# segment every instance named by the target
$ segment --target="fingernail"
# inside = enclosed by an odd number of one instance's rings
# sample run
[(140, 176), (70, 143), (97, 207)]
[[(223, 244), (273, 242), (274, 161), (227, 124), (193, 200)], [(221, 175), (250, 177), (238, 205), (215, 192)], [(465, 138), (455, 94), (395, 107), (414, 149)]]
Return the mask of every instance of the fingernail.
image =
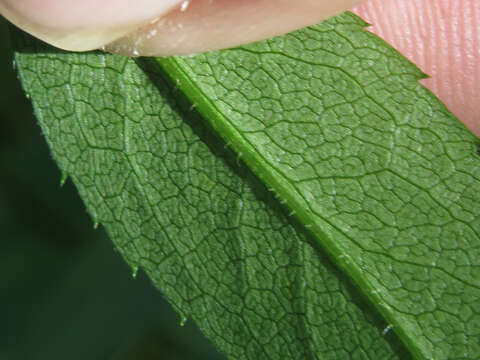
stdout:
[(162, 16), (181, 4), (183, 0), (85, 0), (81, 1), (75, 0), (0, 0), (0, 13), (17, 26), (44, 41), (62, 49), (74, 51), (82, 51), (95, 49), (124, 36), (149, 23), (151, 20)]

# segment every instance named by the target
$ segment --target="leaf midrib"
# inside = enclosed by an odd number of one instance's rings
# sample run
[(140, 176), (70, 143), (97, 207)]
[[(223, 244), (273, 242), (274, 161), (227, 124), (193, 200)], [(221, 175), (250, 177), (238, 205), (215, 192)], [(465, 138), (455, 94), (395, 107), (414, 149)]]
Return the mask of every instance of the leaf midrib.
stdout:
[[(224, 116), (214, 103), (208, 97), (183, 68), (181, 58), (156, 58), (158, 64), (192, 103), (207, 122), (213, 129), (238, 155), (264, 184), (275, 192), (280, 203), (288, 207), (308, 232), (312, 234), (316, 241), (325, 251), (335, 265), (352, 280), (354, 284), (395, 331), (399, 337), (416, 359), (428, 359), (428, 354), (403, 327), (401, 321), (389, 310), (389, 306), (371, 284), (366, 280), (362, 270), (355, 262), (351, 261), (349, 256), (340, 244), (327, 236), (316, 219), (304, 204), (306, 200), (299, 195), (295, 186), (290, 183), (272, 166), (265, 159)], [(354, 242), (344, 231), (321, 216), (317, 216), (346, 237)]]

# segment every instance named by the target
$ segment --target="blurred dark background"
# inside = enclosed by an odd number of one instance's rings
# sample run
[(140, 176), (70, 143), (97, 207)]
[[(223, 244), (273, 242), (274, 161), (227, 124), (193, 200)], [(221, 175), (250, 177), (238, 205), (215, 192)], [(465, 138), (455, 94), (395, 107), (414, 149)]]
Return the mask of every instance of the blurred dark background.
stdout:
[(134, 279), (129, 268), (115, 251), (112, 244), (101, 227), (96, 230), (77, 193), (69, 181), (61, 188), (60, 183), (61, 174), (51, 156), (34, 117), (31, 105), (22, 90), (13, 67), (7, 22), (0, 15), (0, 360), (110, 359), (114, 360), (179, 359), (223, 359), (190, 321), (181, 328), (180, 319), (142, 272)]

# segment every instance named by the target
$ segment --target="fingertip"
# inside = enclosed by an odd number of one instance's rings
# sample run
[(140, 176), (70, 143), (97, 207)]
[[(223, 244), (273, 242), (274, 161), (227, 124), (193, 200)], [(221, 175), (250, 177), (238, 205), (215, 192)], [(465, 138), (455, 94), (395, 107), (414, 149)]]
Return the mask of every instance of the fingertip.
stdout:
[(227, 48), (268, 38), (305, 27), (342, 12), (363, 1), (361, 0), (342, 0), (333, 2), (325, 0), (299, 0), (295, 2), (288, 0), (251, 0), (243, 1), (221, 0), (188, 0), (183, 2), (183, 6), (177, 7), (154, 24), (148, 24), (136, 31), (108, 45), (107, 50), (128, 55), (160, 56), (173, 55), (186, 55), (200, 52)]
[(147, 23), (153, 18), (163, 15), (182, 2), (182, 0), (138, 0), (134, 3), (130, 0), (85, 0), (81, 1), (71, 0), (0, 0), (0, 13), (11, 22), (25, 31), (56, 47), (72, 51), (84, 51), (98, 48), (130, 33)]
[(463, 122), (475, 135), (480, 136), (480, 120), (477, 115), (477, 109), (480, 105), (478, 94), (480, 90), (480, 64), (477, 60), (480, 56), (480, 2), (468, 0), (417, 0), (413, 2), (389, 0), (371, 0), (353, 9), (355, 13), (374, 25), (368, 29), (382, 38), (394, 47), (416, 65), (425, 73), (429, 75), (420, 82), (435, 94), (459, 120)]

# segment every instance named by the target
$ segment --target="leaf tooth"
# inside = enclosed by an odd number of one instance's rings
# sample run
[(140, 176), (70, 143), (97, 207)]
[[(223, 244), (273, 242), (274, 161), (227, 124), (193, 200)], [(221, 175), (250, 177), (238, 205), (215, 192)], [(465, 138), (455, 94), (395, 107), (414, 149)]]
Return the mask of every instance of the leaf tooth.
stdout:
[(181, 327), (184, 327), (186, 323), (188, 320), (188, 319), (185, 315), (181, 315), (180, 318), (180, 323), (179, 323)]
[(132, 278), (135, 279), (136, 279), (139, 268), (139, 267), (140, 266), (136, 265), (132, 267)]
[(68, 173), (66, 171), (62, 171), (61, 176), (60, 182), (60, 186), (64, 186), (64, 185), (66, 182), (68, 178)]

